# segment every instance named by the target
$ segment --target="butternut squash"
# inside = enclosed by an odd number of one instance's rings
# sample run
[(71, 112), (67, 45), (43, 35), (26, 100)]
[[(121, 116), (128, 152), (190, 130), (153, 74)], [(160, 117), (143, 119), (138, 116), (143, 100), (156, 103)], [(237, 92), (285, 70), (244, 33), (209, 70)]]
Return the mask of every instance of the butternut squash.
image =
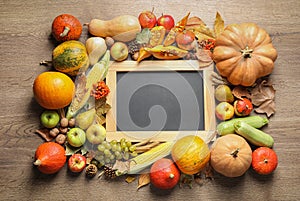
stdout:
[(88, 27), (89, 33), (95, 36), (102, 37), (111, 37), (115, 40), (123, 42), (127, 42), (132, 40), (136, 38), (136, 34), (140, 32), (141, 31), (141, 27), (138, 18), (134, 16), (130, 15), (122, 15), (106, 21), (98, 19), (92, 19), (88, 25)]

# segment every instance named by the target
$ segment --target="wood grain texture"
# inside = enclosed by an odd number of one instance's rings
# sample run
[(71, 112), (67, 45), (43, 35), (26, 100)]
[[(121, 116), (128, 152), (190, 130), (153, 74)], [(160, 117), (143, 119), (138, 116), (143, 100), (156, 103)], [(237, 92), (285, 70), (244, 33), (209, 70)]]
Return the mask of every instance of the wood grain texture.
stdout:
[[(194, 0), (186, 1), (174, 0), (130, 1), (118, 0), (54, 1), (38, 0), (34, 1), (12, 0), (1, 0), (0, 5), (0, 42), (1, 46), (0, 63), (1, 108), (0, 121), (0, 143), (1, 147), (0, 162), (0, 200), (148, 200), (289, 200), (300, 200), (300, 174), (298, 170), (300, 162), (299, 152), (300, 116), (300, 103), (298, 99), (300, 94), (300, 64), (299, 60), (300, 42), (300, 19), (299, 15), (300, 1), (296, 0), (282, 1), (250, 0), (204, 1)], [(274, 174), (267, 176), (259, 176), (250, 169), (243, 177), (231, 179), (215, 174), (214, 180), (206, 182), (201, 186), (194, 185), (193, 189), (176, 187), (173, 191), (168, 192), (158, 191), (148, 186), (136, 191), (137, 183), (127, 184), (122, 177), (115, 181), (108, 181), (101, 179), (86, 179), (83, 174), (75, 176), (69, 173), (66, 167), (56, 175), (41, 175), (32, 165), (35, 148), (44, 141), (33, 133), (39, 126), (39, 116), (43, 110), (33, 99), (32, 90), (32, 84), (35, 77), (48, 68), (39, 65), (40, 60), (51, 60), (51, 53), (56, 44), (50, 36), (52, 20), (61, 13), (70, 13), (79, 18), (82, 23), (89, 22), (92, 18), (109, 19), (122, 14), (138, 15), (143, 9), (151, 10), (153, 6), (157, 15), (161, 13), (172, 14), (177, 21), (189, 11), (194, 15), (201, 17), (208, 25), (212, 26), (216, 12), (219, 11), (227, 24), (251, 21), (257, 23), (271, 34), (274, 45), (277, 49), (279, 54), (274, 71), (271, 76), (276, 90), (276, 114), (270, 118), (270, 123), (264, 130), (274, 136), (275, 142), (275, 148), (279, 158), (279, 165)], [(84, 42), (88, 35), (85, 26), (80, 40)]]

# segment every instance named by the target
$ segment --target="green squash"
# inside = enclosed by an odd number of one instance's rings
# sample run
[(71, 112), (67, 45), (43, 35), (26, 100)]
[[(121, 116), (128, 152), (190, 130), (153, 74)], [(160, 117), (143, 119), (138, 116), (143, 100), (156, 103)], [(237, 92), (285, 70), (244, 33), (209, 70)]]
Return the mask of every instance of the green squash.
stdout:
[(76, 76), (79, 72), (83, 72), (86, 71), (89, 66), (89, 60), (86, 48), (84, 44), (78, 41), (72, 40), (61, 43), (53, 50), (52, 57), (52, 59), (53, 65), (56, 70), (67, 74), (71, 76)]

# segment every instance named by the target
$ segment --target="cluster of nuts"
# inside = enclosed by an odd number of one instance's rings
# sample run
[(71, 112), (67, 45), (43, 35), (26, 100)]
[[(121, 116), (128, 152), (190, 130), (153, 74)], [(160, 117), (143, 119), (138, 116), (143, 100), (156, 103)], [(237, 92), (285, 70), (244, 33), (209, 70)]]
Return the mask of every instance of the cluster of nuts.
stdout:
[(75, 119), (73, 118), (69, 120), (67, 118), (63, 117), (60, 121), (59, 126), (51, 129), (49, 133), (49, 135), (54, 138), (55, 138), (56, 143), (63, 145), (65, 143), (66, 139), (66, 135), (69, 129), (75, 127)]

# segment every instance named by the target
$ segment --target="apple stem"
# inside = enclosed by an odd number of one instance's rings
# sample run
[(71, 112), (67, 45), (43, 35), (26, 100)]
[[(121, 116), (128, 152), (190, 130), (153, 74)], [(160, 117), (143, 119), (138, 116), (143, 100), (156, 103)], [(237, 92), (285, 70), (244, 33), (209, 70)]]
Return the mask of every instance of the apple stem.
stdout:
[(151, 10), (152, 14), (154, 11), (154, 7), (152, 7), (152, 12)]

